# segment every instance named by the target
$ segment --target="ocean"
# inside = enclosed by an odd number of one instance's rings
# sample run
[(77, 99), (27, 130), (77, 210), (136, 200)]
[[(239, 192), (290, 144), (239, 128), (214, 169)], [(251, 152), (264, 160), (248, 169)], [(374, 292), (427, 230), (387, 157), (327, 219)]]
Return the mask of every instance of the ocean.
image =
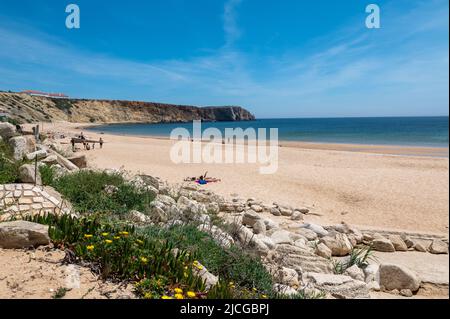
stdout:
[[(250, 127), (255, 128), (278, 128), (279, 140), (284, 141), (293, 141), (325, 143), (380, 145), (421, 146), (432, 147), (449, 147), (449, 116), (440, 117), (382, 117), (360, 118), (303, 118), (281, 119), (261, 119), (253, 121), (239, 122), (202, 122), (202, 129), (214, 127), (224, 132), (225, 128), (240, 128), (245, 129)], [(172, 130), (179, 127), (186, 128), (192, 133), (192, 123), (171, 123), (169, 124), (115, 124), (92, 127), (90, 130), (112, 134), (169, 137)]]

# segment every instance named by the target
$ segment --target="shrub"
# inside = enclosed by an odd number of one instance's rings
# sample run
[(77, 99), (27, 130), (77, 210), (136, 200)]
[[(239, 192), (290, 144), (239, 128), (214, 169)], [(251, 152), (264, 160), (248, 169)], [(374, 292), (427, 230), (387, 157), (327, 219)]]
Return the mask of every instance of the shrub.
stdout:
[(253, 288), (262, 293), (269, 294), (273, 286), (272, 278), (262, 264), (259, 258), (250, 255), (237, 246), (226, 249), (217, 244), (208, 234), (200, 231), (193, 225), (186, 225), (182, 226), (174, 226), (166, 229), (162, 229), (154, 226), (145, 228), (142, 233), (151, 238), (157, 238), (166, 240), (170, 242), (175, 246), (189, 251), (195, 254), (200, 261), (207, 269), (227, 282), (233, 282), (236, 287), (253, 291)]
[(39, 167), (39, 171), (41, 176), (43, 186), (44, 185), (53, 185), (55, 181), (55, 169), (47, 165), (43, 165)]
[(346, 270), (356, 264), (359, 268), (363, 268), (368, 265), (368, 261), (374, 258), (373, 255), (373, 251), (371, 246), (360, 248), (353, 248), (350, 254), (349, 259), (345, 262), (334, 261), (333, 264), (335, 274), (343, 274)]
[(0, 139), (0, 184), (4, 184), (13, 183), (17, 182), (19, 177), (19, 172), (20, 162), (14, 161), (12, 155), (12, 151), (7, 143)]
[(134, 210), (145, 211), (154, 198), (152, 194), (133, 185), (127, 183), (121, 174), (108, 174), (105, 172), (83, 171), (65, 175), (55, 180), (52, 184), (65, 198), (71, 202), (75, 210), (82, 213), (106, 212), (125, 213)]
[(184, 250), (179, 249), (175, 251), (173, 246), (170, 242), (153, 239), (137, 234), (132, 226), (119, 227), (116, 225), (101, 223), (98, 218), (86, 217), (78, 219), (65, 215), (61, 216), (53, 215), (27, 217), (26, 219), (38, 223), (49, 225), (49, 235), (56, 246), (63, 247), (74, 254), (77, 260), (81, 259), (85, 262), (90, 262), (93, 269), (98, 271), (105, 278), (132, 281), (136, 282), (136, 292), (142, 297), (159, 298), (163, 296), (174, 296), (177, 288), (186, 291), (192, 291), (201, 296), (205, 289), (204, 282), (193, 274), (192, 267), (195, 263), (195, 255), (191, 254)]

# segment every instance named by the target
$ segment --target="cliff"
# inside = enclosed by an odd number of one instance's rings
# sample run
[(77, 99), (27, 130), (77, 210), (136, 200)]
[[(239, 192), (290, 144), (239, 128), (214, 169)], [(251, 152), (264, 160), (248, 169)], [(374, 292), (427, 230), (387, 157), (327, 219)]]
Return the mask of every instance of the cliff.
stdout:
[(6, 113), (9, 117), (22, 123), (64, 121), (80, 123), (148, 123), (173, 122), (186, 122), (194, 120), (215, 121), (243, 121), (256, 119), (253, 115), (242, 107), (236, 106), (212, 107), (203, 107), (132, 101), (110, 100), (68, 99), (61, 99), (33, 96), (20, 93), (8, 93), (0, 92), (0, 113)]

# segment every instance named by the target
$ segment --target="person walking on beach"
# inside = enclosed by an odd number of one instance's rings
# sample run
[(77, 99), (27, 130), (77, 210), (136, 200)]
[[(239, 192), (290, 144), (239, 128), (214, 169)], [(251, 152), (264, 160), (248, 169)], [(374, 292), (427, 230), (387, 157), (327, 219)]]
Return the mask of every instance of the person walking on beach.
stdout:
[(103, 139), (101, 138), (99, 139), (100, 149), (102, 149), (103, 145)]

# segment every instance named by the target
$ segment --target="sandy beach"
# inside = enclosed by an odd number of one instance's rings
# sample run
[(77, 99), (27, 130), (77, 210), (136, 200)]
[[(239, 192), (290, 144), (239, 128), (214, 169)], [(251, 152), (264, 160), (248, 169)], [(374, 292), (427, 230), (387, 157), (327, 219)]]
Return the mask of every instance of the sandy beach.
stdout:
[[(338, 223), (343, 221), (366, 228), (374, 228), (423, 232), (441, 234), (448, 233), (449, 207), (449, 169), (448, 148), (434, 148), (324, 144), (280, 142), (279, 153), (279, 169), (274, 175), (259, 175), (259, 164), (173, 164), (169, 157), (170, 149), (174, 142), (167, 139), (99, 134), (83, 129), (85, 135), (92, 139), (104, 138), (105, 144), (102, 150), (79, 151), (87, 156), (90, 165), (97, 168), (123, 168), (127, 170), (157, 176), (171, 183), (182, 183), (186, 176), (198, 176), (207, 170), (209, 176), (220, 178), (221, 182), (203, 186), (226, 197), (238, 195), (242, 198), (256, 198), (269, 204), (275, 202), (291, 205), (295, 207), (309, 207), (314, 215), (310, 216), (310, 220), (317, 220), (324, 224)], [(80, 133), (82, 125), (71, 123), (44, 124), (44, 132)]]

